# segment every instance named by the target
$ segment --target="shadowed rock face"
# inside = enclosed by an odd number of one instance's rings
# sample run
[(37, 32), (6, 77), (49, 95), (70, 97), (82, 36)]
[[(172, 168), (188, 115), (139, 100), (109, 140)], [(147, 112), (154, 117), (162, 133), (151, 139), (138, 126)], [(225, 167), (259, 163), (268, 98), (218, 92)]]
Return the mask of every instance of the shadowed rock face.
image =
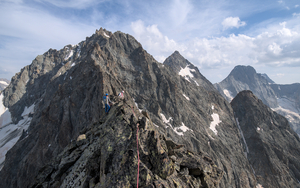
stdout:
[[(59, 51), (51, 50), (38, 57), (13, 78), (10, 85), (4, 92), (4, 104), (10, 109), (13, 119), (17, 122), (26, 106), (36, 104), (28, 134), (24, 134), (17, 143), (7, 154), (4, 166), (0, 173), (0, 187), (33, 187), (42, 185), (55, 187), (81, 183), (82, 187), (97, 185), (98, 187), (135, 186), (137, 165), (135, 126), (142, 116), (139, 111), (143, 109), (149, 118), (140, 129), (141, 175), (140, 179), (141, 185), (160, 187), (185, 186), (190, 185), (208, 187), (255, 187), (257, 183), (256, 177), (244, 153), (243, 139), (236, 123), (232, 107), (194, 67), (178, 53), (176, 52), (167, 59), (165, 65), (159, 63), (149, 54), (142, 47), (132, 36), (119, 32), (114, 33), (101, 29), (76, 46), (70, 45)], [(103, 114), (102, 97), (105, 92), (113, 99), (121, 90), (125, 91), (125, 104), (117, 103), (107, 115)], [(86, 140), (76, 141), (80, 134), (86, 134)], [(189, 72), (179, 75), (180, 70), (188, 67)], [(135, 110), (136, 118), (132, 117), (131, 109)]]
[(299, 160), (300, 154), (300, 141), (298, 136), (290, 127), (287, 120), (282, 116), (273, 111), (268, 107), (250, 91), (242, 91), (232, 100), (231, 104), (237, 120), (245, 138), (245, 143), (248, 149), (245, 151), (248, 159), (255, 173), (258, 183), (265, 187), (300, 187), (299, 183), (300, 175), (300, 164)]

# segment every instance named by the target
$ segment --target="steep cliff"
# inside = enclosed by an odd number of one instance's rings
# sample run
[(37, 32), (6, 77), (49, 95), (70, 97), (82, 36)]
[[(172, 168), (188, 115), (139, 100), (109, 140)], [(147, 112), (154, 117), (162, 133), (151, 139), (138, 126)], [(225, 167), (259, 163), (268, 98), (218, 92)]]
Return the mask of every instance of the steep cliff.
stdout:
[(234, 109), (236, 120), (244, 136), (246, 149), (245, 148), (245, 153), (255, 173), (258, 183), (265, 187), (289, 187), (291, 188), (300, 187), (299, 181), (300, 177), (300, 164), (299, 160), (300, 156), (300, 141), (298, 135), (291, 129), (287, 120), (282, 116), (273, 111), (268, 107), (250, 91), (242, 91), (231, 101), (232, 108)]

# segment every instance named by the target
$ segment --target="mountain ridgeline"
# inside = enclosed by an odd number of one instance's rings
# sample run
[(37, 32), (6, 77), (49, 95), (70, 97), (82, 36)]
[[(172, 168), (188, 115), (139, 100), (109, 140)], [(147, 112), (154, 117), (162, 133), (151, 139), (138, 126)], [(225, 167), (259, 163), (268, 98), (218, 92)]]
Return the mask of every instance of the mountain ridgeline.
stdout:
[(256, 72), (254, 68), (250, 66), (245, 66), (239, 65), (234, 68), (231, 72), (224, 80), (219, 83), (214, 84), (215, 87), (221, 94), (226, 100), (230, 102), (238, 93), (244, 90), (250, 90), (265, 104), (271, 108), (278, 113), (286, 117), (289, 122), (291, 127), (300, 135), (300, 83), (282, 85), (284, 84), (277, 84), (273, 81), (265, 74), (261, 74)]
[[(224, 188), (281, 187), (299, 187), (300, 173), (300, 139), (289, 126), (285, 118), (273, 112), (249, 91), (240, 93), (230, 104), (199, 71), (198, 69), (176, 51), (161, 64), (143, 49), (140, 43), (131, 36), (118, 31), (113, 33), (102, 28), (90, 37), (76, 45), (69, 45), (58, 51), (52, 49), (36, 58), (31, 65), (25, 67), (13, 77), (9, 86), (2, 92), (3, 104), (7, 109), (5, 113), (10, 115), (11, 121), (0, 126), (15, 126), (16, 130), (24, 129), (19, 138), (12, 134), (4, 136), (7, 140), (19, 139), (6, 154), (0, 174), (0, 187), (15, 188), (22, 187), (136, 187), (139, 181), (139, 187), (220, 187)], [(108, 114), (104, 113), (102, 97), (107, 92), (114, 103)], [(30, 114), (30, 126), (21, 128), (20, 123), (24, 118), (24, 111), (31, 109)], [(124, 89), (125, 99), (119, 99), (116, 95)], [(273, 139), (281, 135), (279, 140)]]

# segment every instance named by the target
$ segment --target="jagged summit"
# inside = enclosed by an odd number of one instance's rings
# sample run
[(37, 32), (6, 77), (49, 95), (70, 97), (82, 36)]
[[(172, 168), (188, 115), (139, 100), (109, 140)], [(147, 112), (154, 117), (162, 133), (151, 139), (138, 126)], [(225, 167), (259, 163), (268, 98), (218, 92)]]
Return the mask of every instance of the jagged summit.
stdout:
[(237, 66), (235, 66), (233, 70), (230, 72), (229, 76), (231, 76), (236, 80), (238, 80), (245, 83), (252, 83), (256, 82), (254, 81), (256, 74), (257, 74), (255, 69), (251, 66), (247, 66), (239, 65)]
[(175, 69), (176, 71), (180, 71), (181, 68), (185, 68), (187, 66), (192, 66), (189, 68), (194, 69), (196, 69), (196, 67), (194, 66), (187, 60), (177, 51), (176, 51), (168, 57), (163, 63), (163, 64), (168, 65)]
[(219, 83), (214, 84), (214, 85), (222, 95), (223, 96), (229, 101), (230, 101), (241, 91), (246, 90), (250, 90), (258, 97), (267, 105), (270, 107), (275, 107), (278, 105), (276, 97), (276, 95), (269, 84), (269, 83), (266, 78), (255, 72), (257, 71), (253, 67), (249, 66), (248, 66), (239, 65), (235, 67), (234, 68), (231, 72), (224, 80)]
[(196, 85), (198, 87), (203, 87), (208, 90), (215, 90), (215, 89), (209, 81), (200, 73), (199, 69), (182, 56), (178, 51), (176, 51), (166, 59), (163, 63), (165, 65), (166, 65), (170, 66), (173, 71), (174, 71), (179, 75), (184, 78), (191, 83)]

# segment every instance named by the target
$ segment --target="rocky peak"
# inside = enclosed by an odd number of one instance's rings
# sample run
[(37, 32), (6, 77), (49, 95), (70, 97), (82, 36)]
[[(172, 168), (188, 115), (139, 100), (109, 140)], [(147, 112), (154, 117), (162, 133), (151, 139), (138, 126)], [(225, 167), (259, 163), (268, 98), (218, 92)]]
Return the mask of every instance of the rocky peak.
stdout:
[(282, 116), (273, 111), (267, 106), (250, 91), (242, 91), (232, 100), (231, 105), (235, 113), (235, 118), (244, 138), (245, 153), (253, 169), (258, 182), (263, 187), (300, 187), (299, 183), (300, 175), (300, 165), (299, 161), (300, 153), (300, 141), (298, 135), (291, 129), (287, 120)]
[(215, 90), (215, 89), (209, 81), (200, 73), (199, 69), (182, 56), (178, 51), (175, 51), (174, 53), (165, 60), (163, 64), (168, 66), (177, 74), (184, 78), (188, 81), (192, 83), (198, 87), (203, 87), (208, 90)]
[(257, 74), (255, 69), (251, 66), (247, 66), (239, 65), (237, 66), (235, 66), (233, 70), (230, 72), (229, 76), (231, 76), (235, 78), (237, 80), (238, 80), (242, 81), (246, 83), (250, 83), (254, 81), (253, 80), (256, 75)]
[(250, 90), (267, 105), (272, 108), (277, 106), (278, 104), (277, 102), (276, 95), (269, 84), (269, 83), (266, 78), (257, 73), (255, 69), (251, 66), (247, 66), (237, 65), (231, 72), (224, 80), (219, 83), (213, 84), (225, 98), (229, 101), (230, 101), (241, 91), (246, 90)]
[(176, 72), (178, 72), (182, 69), (187, 67), (188, 65), (191, 69), (195, 69), (196, 67), (194, 66), (187, 60), (177, 51), (176, 51), (166, 59), (163, 63), (165, 65), (167, 65), (175, 69)]

